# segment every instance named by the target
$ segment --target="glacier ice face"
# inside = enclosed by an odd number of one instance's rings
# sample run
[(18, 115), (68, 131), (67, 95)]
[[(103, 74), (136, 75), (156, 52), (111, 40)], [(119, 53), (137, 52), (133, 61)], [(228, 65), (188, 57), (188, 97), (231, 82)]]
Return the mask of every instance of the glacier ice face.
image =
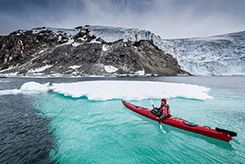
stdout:
[(168, 52), (176, 57), (179, 63), (183, 69), (195, 75), (245, 75), (245, 31), (241, 32), (228, 34), (210, 37), (196, 38), (184, 39), (166, 40), (162, 40), (166, 43), (161, 48)]

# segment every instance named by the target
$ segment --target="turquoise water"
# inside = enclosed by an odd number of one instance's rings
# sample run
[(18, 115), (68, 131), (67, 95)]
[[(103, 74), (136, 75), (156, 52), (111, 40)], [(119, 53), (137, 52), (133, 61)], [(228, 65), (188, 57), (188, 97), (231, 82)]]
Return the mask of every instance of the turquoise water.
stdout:
[[(236, 94), (230, 91), (218, 89), (213, 89), (208, 93), (215, 98), (203, 101), (190, 99), (174, 98), (169, 100), (172, 115), (186, 119), (202, 125), (206, 125), (212, 127), (219, 127), (236, 131), (238, 135), (232, 142), (228, 143), (181, 130), (165, 125), (160, 125), (156, 122), (149, 120), (130, 111), (123, 107), (120, 100), (100, 101), (90, 101), (86, 97), (75, 99), (50, 92), (38, 95), (34, 101), (34, 105), (43, 117), (50, 119), (49, 129), (54, 139), (55, 143), (50, 154), (51, 159), (59, 163), (159, 163), (245, 163), (245, 133), (244, 129), (245, 117), (245, 96)], [(159, 105), (159, 100), (150, 100), (130, 101), (130, 102), (151, 108), (151, 104)]]

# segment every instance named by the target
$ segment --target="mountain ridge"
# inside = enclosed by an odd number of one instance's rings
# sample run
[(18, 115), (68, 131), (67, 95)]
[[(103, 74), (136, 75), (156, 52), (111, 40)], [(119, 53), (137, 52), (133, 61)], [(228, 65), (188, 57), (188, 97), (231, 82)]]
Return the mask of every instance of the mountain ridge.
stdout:
[(187, 75), (188, 73), (180, 68), (176, 59), (153, 44), (152, 41), (141, 39), (137, 41), (125, 40), (121, 39), (110, 42), (106, 41), (101, 38), (94, 35), (91, 30), (84, 26), (80, 26), (70, 30), (65, 30), (43, 27), (25, 31), (24, 30), (20, 30), (10, 33), (10, 35), (0, 38), (0, 59), (2, 62), (0, 65), (2, 75), (23, 76), (85, 76), (92, 75), (103, 76), (107, 75), (120, 76), (141, 76), (164, 75), (179, 75), (177, 74)]
[[(120, 27), (100, 26), (96, 26), (86, 25), (84, 26), (79, 26), (73, 29), (56, 28), (46, 27), (38, 28), (34, 28), (31, 30), (35, 33), (41, 32), (43, 30), (48, 30), (57, 33), (61, 33), (66, 34), (67, 38), (61, 38), (60, 42), (64, 42), (68, 41), (72, 44), (78, 45), (79, 42), (69, 39), (70, 38), (78, 33), (81, 27), (85, 30), (89, 31), (90, 35), (95, 37), (102, 43), (114, 42), (119, 40), (135, 42), (142, 40), (146, 40), (150, 41), (155, 45), (165, 52), (172, 55), (175, 59), (176, 58), (181, 68), (182, 69), (194, 75), (245, 75), (245, 55), (245, 47), (244, 49), (245, 41), (245, 31), (235, 32), (230, 33), (226, 34), (207, 37), (181, 38), (183, 39), (163, 39), (159, 36), (147, 30), (140, 30), (136, 28), (124, 28)], [(18, 30), (14, 32), (16, 35), (20, 35), (24, 30)]]

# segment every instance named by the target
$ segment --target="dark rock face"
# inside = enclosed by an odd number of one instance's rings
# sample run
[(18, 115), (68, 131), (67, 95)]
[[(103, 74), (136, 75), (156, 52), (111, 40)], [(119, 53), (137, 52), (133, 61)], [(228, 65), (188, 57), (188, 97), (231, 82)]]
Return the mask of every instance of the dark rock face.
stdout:
[(33, 54), (39, 50), (49, 47), (51, 47), (57, 44), (57, 36), (53, 35), (52, 36), (52, 31), (46, 30), (42, 30), (44, 31), (41, 31), (37, 34), (35, 34), (31, 31), (21, 32), (23, 31), (16, 31), (5, 37), (1, 37), (0, 40), (0, 48), (1, 46), (0, 56), (1, 62), (0, 67), (4, 68), (8, 68), (10, 66), (18, 64), (22, 64), (26, 62), (26, 60), (31, 59)]
[(7, 36), (0, 36), (0, 73), (3, 75), (11, 74), (23, 76), (34, 76), (57, 75), (77, 76), (80, 75), (115, 75), (126, 74), (147, 75), (151, 74), (164, 75), (168, 75), (189, 74), (180, 68), (175, 58), (161, 50), (150, 41), (146, 40), (142, 40), (135, 42), (119, 40), (114, 42), (106, 42), (102, 39), (89, 35), (89, 30), (84, 27), (76, 27), (76, 33), (72, 35), (62, 30), (56, 31), (46, 28), (38, 28), (28, 31), (16, 31)]

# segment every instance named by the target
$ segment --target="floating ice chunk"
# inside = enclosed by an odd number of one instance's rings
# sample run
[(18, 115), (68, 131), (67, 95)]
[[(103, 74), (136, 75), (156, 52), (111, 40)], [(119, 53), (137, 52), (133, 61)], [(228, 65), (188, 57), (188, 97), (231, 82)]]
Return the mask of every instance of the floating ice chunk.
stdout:
[(208, 95), (209, 88), (201, 86), (188, 84), (170, 83), (160, 82), (138, 81), (91, 81), (87, 82), (65, 83), (54, 84), (49, 88), (54, 92), (73, 97), (78, 98), (83, 96), (87, 96), (91, 100), (102, 100), (119, 99), (136, 100), (152, 98), (155, 99), (159, 99), (163, 97), (171, 98), (178, 97), (197, 99), (203, 100), (212, 98), (214, 98)]
[(45, 92), (50, 91), (72, 97), (77, 98), (85, 96), (90, 100), (100, 100), (123, 99), (129, 100), (152, 99), (159, 99), (163, 97), (169, 98), (173, 98), (180, 97), (187, 98), (204, 100), (214, 98), (208, 95), (209, 88), (201, 86), (188, 84), (172, 83), (161, 82), (139, 81), (83, 81), (85, 82), (65, 83), (54, 83), (52, 86), (48, 83), (42, 84), (35, 82), (30, 82), (24, 83), (20, 89), (6, 90), (1, 90), (0, 95), (17, 94), (21, 93), (24, 94)]
[(49, 89), (50, 84), (48, 83), (42, 84), (35, 82), (26, 82), (28, 83), (24, 83), (21, 87), (20, 89), (21, 93), (25, 93), (32, 92), (30, 93), (35, 92), (33, 93), (38, 92), (47, 92)]
[(27, 82), (22, 85), (20, 89), (3, 90), (0, 90), (0, 96), (3, 95), (8, 95), (23, 94), (34, 93), (47, 92), (49, 89), (49, 83), (42, 84), (35, 82)]
[(117, 71), (119, 69), (113, 66), (104, 66), (105, 71), (109, 73), (113, 73)]
[(17, 89), (12, 89), (10, 90), (0, 90), (0, 96), (5, 95), (14, 95), (22, 93), (21, 92), (21, 90)]

